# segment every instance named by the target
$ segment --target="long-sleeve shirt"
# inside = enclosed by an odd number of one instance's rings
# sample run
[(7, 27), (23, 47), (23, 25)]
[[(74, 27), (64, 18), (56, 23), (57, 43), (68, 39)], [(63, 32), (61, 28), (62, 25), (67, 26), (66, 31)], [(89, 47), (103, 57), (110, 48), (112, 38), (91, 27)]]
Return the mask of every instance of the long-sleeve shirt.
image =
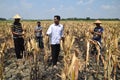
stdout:
[[(16, 23), (18, 24), (13, 24), (12, 27), (12, 32), (15, 32), (19, 34), (20, 33), (21, 34), (23, 31), (21, 23)], [(15, 34), (14, 35), (13, 33), (13, 38), (21, 38), (23, 36)]]

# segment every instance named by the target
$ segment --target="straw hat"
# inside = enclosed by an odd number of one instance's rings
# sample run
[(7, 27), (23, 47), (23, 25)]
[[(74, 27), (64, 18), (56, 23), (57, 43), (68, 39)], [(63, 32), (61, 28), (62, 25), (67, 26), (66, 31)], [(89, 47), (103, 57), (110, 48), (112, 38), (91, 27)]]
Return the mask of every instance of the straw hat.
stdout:
[(99, 20), (97, 20), (93, 23), (96, 24), (100, 24), (103, 23)]
[(17, 19), (21, 19), (21, 16), (18, 14), (17, 14), (12, 18)]

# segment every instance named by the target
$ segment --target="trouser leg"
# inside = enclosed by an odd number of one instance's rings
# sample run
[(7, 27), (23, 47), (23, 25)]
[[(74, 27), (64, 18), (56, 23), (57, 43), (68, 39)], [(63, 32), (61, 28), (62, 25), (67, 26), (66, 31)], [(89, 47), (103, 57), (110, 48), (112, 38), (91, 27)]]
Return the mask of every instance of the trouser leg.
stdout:
[(57, 63), (60, 50), (60, 44), (55, 44), (57, 45), (51, 45), (52, 58), (52, 61), (53, 65), (56, 65)]
[(14, 38), (14, 43), (15, 51), (17, 59), (20, 59), (21, 57), (20, 52), (19, 39), (17, 37), (15, 40)]
[(39, 42), (39, 48), (42, 49), (44, 48), (43, 38), (41, 37), (38, 38)]
[(20, 44), (19, 43), (20, 48), (20, 52), (23, 57), (23, 51), (25, 50), (24, 43), (24, 39), (22, 38), (21, 37), (19, 42)]

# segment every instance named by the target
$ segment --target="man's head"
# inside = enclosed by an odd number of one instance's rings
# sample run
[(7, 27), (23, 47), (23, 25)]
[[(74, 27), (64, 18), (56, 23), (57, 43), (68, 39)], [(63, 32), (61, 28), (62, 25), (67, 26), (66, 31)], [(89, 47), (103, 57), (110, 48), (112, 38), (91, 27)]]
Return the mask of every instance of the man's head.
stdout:
[(18, 14), (17, 14), (14, 16), (13, 17), (15, 21), (15, 23), (19, 23), (20, 22), (21, 16)]
[(94, 24), (99, 27), (100, 27), (100, 24), (98, 23)]
[(41, 26), (41, 22), (39, 20), (37, 23), (38, 26)]
[(94, 22), (95, 25), (99, 27), (102, 22), (98, 20)]
[(20, 22), (20, 19), (15, 19), (15, 22), (18, 23)]
[(61, 19), (59, 15), (55, 15), (54, 18), (54, 22), (57, 26), (59, 23), (59, 22)]

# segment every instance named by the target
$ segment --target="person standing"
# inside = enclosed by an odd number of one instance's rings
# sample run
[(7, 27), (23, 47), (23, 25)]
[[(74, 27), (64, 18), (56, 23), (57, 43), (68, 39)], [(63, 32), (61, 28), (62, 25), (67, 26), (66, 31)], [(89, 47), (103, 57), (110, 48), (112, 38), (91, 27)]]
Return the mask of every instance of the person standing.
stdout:
[(17, 59), (22, 59), (23, 55), (24, 47), (24, 41), (23, 37), (24, 33), (22, 28), (22, 24), (20, 22), (21, 17), (17, 14), (12, 18), (14, 18), (14, 22), (12, 26), (12, 31), (14, 43), (15, 51)]
[[(95, 41), (96, 41), (100, 48), (100, 54), (101, 52), (100, 57), (101, 59), (103, 63), (104, 59), (102, 55), (102, 49), (101, 51), (102, 47), (102, 41), (101, 43), (102, 38), (102, 35), (104, 30), (102, 26), (100, 25), (102, 22), (98, 20), (93, 23), (96, 25), (96, 26), (93, 31), (92, 29), (90, 32), (93, 36), (92, 40)], [(97, 61), (97, 48), (96, 50), (95, 44), (93, 44), (91, 52), (95, 57)]]
[(39, 21), (38, 20), (37, 25), (35, 28), (34, 33), (35, 31), (35, 36), (36, 38), (40, 49), (43, 50), (44, 46), (43, 40), (42, 29), (41, 22)]
[(60, 50), (60, 40), (64, 40), (63, 35), (63, 29), (64, 29), (62, 24), (60, 24), (60, 18), (61, 20), (60, 16), (56, 15), (54, 17), (54, 23), (50, 25), (46, 33), (47, 37), (48, 35), (50, 39), (51, 50), (52, 58), (52, 63), (54, 68), (57, 68), (57, 63)]
[(98, 20), (93, 23), (96, 25), (96, 26), (93, 31), (90, 32), (93, 34), (93, 40), (98, 41), (101, 45), (102, 35), (102, 34), (104, 30), (102, 26), (100, 25), (102, 22)]

